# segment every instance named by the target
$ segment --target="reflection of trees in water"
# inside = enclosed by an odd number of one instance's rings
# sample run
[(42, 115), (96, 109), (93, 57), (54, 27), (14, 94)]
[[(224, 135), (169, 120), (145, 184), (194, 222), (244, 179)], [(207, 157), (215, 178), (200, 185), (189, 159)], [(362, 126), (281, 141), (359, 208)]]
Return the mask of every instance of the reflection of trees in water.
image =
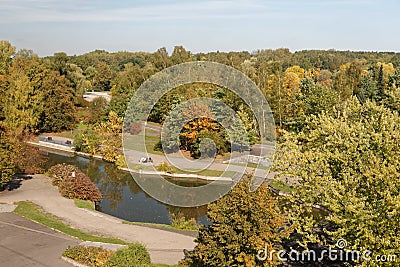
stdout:
[(86, 174), (95, 184), (99, 184), (101, 180), (101, 178), (99, 174), (99, 170), (100, 166), (96, 160), (90, 160), (86, 167)]
[[(136, 195), (137, 194), (141, 193), (142, 191), (142, 190), (137, 184), (134, 180), (131, 175), (128, 174), (127, 177), (127, 183), (130, 190), (132, 194)], [(147, 193), (146, 195), (145, 193), (146, 197), (148, 197)]]
[(115, 210), (118, 204), (118, 203), (122, 202), (123, 191), (123, 187), (127, 185), (128, 181), (127, 176), (123, 173), (115, 166), (110, 164), (111, 165), (104, 165), (104, 171), (99, 171), (99, 176), (101, 177), (100, 190), (107, 200), (108, 199), (110, 202), (110, 209)]

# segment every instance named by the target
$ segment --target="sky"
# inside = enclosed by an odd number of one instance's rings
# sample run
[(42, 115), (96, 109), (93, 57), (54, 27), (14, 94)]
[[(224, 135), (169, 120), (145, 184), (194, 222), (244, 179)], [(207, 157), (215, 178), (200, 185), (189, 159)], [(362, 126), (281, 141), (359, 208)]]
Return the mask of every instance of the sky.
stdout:
[(97, 0), (0, 0), (0, 40), (8, 40), (19, 49), (31, 49), (42, 57), (62, 51), (70, 55), (81, 54), (98, 49), (103, 49), (111, 52), (118, 51), (144, 51), (153, 52), (164, 46), (170, 53), (175, 45), (181, 45), (193, 52), (228, 51), (254, 51), (260, 49), (288, 48), (292, 51), (308, 49), (326, 49), (368, 51), (400, 51), (400, 36), (398, 27), (400, 26), (400, 0), (248, 0), (170, 0), (117, 0), (111, 1)]

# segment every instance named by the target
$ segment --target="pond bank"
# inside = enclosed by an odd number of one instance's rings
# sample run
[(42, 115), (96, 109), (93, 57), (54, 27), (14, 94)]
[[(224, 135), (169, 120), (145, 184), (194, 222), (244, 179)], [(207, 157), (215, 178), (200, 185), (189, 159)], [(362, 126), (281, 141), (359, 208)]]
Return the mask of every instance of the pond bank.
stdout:
[[(208, 182), (209, 181), (215, 181), (232, 182), (232, 179), (228, 177), (216, 176), (209, 176), (194, 174), (185, 174), (165, 172), (155, 171), (138, 170), (127, 168), (117, 167), (121, 170), (126, 172), (139, 174), (146, 175), (155, 175), (170, 178), (186, 180), (189, 179), (196, 179)], [(59, 151), (72, 155), (79, 156), (87, 158), (93, 158), (101, 160), (104, 160), (102, 156), (98, 155), (94, 155), (82, 152), (78, 152), (71, 149), (71, 147), (51, 143), (47, 142), (40, 141), (38, 142), (26, 142), (29, 144), (38, 147), (54, 150), (56, 154), (58, 150)]]

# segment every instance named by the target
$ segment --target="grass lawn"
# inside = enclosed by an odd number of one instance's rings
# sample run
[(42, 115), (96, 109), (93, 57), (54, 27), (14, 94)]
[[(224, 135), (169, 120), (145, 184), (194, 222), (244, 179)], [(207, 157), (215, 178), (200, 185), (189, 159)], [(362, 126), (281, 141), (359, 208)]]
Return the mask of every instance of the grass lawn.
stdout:
[[(125, 140), (124, 144), (126, 149), (129, 149), (144, 152), (141, 146), (139, 145), (141, 141), (141, 136), (125, 134), (124, 138)], [(145, 145), (147, 152), (148, 153), (153, 154), (164, 155), (164, 153), (160, 151), (155, 151), (154, 148), (155, 144), (156, 144), (160, 141), (160, 137), (156, 136), (145, 136)]]
[(85, 208), (91, 210), (95, 210), (95, 203), (92, 201), (86, 200), (74, 199), (74, 202), (77, 207), (81, 208)]
[[(265, 166), (256, 164), (254, 163), (246, 163), (248, 164), (240, 163), (231, 163), (230, 164), (238, 166), (245, 166), (247, 167), (257, 169), (255, 168), (266, 170), (270, 169), (269, 168)], [(225, 163), (225, 164), (229, 164), (229, 163)]]
[(110, 238), (97, 236), (85, 233), (77, 229), (72, 228), (62, 222), (60, 219), (53, 215), (47, 214), (43, 211), (35, 204), (30, 202), (23, 201), (18, 203), (17, 207), (14, 211), (14, 213), (43, 225), (61, 232), (70, 236), (72, 236), (84, 241), (88, 241), (108, 243), (117, 244), (127, 244), (126, 242), (116, 238)]
[(275, 180), (277, 179), (273, 180), (272, 180), (269, 185), (274, 188), (278, 190), (283, 192), (288, 193), (293, 192), (291, 191), (296, 190), (293, 187), (279, 180)]
[(177, 230), (193, 232), (197, 232), (199, 230), (197, 229), (182, 229), (175, 227), (174, 227), (171, 225), (164, 224), (152, 223), (136, 222), (124, 221), (121, 223), (126, 224), (133, 225), (137, 225), (153, 227), (163, 228)]
[(88, 126), (82, 123), (79, 123), (75, 129), (69, 131), (65, 131), (57, 133), (51, 133), (50, 135), (63, 137), (66, 138), (70, 139), (74, 139), (74, 137), (82, 131), (88, 128)]

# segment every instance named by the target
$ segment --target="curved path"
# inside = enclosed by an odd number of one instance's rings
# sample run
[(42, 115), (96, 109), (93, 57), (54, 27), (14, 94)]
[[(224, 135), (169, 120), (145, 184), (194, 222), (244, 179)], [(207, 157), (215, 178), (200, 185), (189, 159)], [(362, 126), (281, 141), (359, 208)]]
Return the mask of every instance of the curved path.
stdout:
[(23, 181), (21, 187), (12, 191), (6, 191), (0, 192), (0, 202), (5, 203), (11, 203), (21, 201), (30, 201), (42, 207), (47, 212), (53, 214), (61, 219), (70, 226), (92, 234), (118, 238), (130, 242), (139, 242), (144, 244), (147, 248), (150, 254), (153, 263), (175, 264), (184, 257), (183, 249), (191, 250), (195, 247), (194, 237), (170, 231), (143, 226), (122, 224), (122, 220), (99, 212), (82, 209), (76, 207), (73, 200), (62, 197), (59, 193), (57, 187), (51, 185), (51, 179), (43, 175), (34, 175), (32, 179)]

